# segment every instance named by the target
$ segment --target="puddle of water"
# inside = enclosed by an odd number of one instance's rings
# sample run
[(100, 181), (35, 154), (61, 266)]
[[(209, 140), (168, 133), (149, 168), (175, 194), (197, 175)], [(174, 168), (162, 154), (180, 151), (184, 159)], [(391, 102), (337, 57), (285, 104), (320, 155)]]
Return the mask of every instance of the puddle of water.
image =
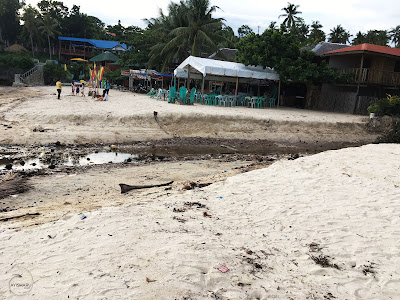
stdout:
[[(134, 160), (140, 156), (134, 154), (113, 152), (99, 152), (97, 153), (93, 153), (83, 156), (72, 156), (68, 155), (63, 157), (60, 159), (56, 159), (53, 161), (57, 161), (56, 165), (73, 166), (82, 166), (102, 164), (109, 163), (120, 163), (124, 162), (129, 159)], [(6, 164), (12, 164), (12, 170), (32, 170), (37, 169), (46, 168), (50, 165), (48, 157), (46, 162), (44, 162), (45, 157), (40, 158), (27, 158), (23, 159), (24, 163), (25, 164), (21, 165), (21, 159), (14, 160), (9, 158), (4, 158), (0, 159), (0, 170), (6, 170)]]

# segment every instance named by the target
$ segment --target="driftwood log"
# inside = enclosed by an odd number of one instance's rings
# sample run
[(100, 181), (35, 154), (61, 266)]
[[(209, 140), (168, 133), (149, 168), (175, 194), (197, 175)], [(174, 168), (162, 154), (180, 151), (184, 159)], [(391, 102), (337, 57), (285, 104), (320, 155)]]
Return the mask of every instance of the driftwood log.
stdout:
[(139, 186), (123, 184), (119, 184), (119, 185), (121, 189), (121, 194), (128, 192), (132, 190), (139, 189), (143, 189), (157, 187), (161, 187), (170, 185), (175, 181), (171, 181), (163, 184), (147, 185), (145, 185)]
[(4, 222), (14, 219), (22, 218), (26, 217), (37, 216), (41, 214), (39, 213), (28, 213), (26, 214), (14, 216), (3, 218), (0, 219), (0, 222)]

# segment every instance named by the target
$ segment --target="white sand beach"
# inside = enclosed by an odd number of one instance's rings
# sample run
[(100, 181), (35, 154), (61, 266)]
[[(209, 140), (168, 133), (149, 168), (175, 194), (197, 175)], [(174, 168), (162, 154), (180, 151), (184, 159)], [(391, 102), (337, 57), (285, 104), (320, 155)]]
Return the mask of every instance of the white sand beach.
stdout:
[[(284, 141), (299, 142), (333, 142), (348, 141), (371, 142), (375, 140), (377, 135), (368, 131), (365, 125), (369, 117), (363, 116), (288, 108), (254, 109), (243, 107), (227, 107), (209, 106), (197, 104), (188, 106), (168, 103), (160, 100), (152, 99), (145, 95), (111, 90), (109, 101), (96, 101), (90, 97), (72, 96), (69, 86), (63, 89), (61, 100), (56, 100), (55, 87), (28, 87), (26, 88), (0, 88), (0, 115), (2, 120), (13, 128), (0, 127), (0, 144), (46, 144), (58, 141), (65, 143), (124, 143), (136, 140), (146, 140), (176, 137), (194, 137), (251, 139), (266, 139), (278, 142)], [(154, 121), (153, 111), (158, 111), (158, 118), (163, 129)]]
[[(126, 193), (127, 204), (115, 207), (105, 207), (85, 213), (88, 218), (81, 220), (77, 211), (65, 214), (60, 220), (20, 230), (13, 222), (0, 222), (0, 270), (0, 298), (9, 299), (277, 299), (400, 299), (400, 262), (398, 252), (400, 245), (400, 204), (399, 200), (400, 178), (400, 145), (378, 144), (326, 152), (293, 160), (281, 160), (266, 168), (234, 176), (206, 187), (168, 195), (164, 188), (156, 188), (156, 194), (137, 200), (134, 192)], [(121, 198), (113, 180), (103, 186), (111, 190), (107, 195), (110, 203)], [(223, 264), (230, 269), (224, 274), (214, 267)], [(23, 292), (23, 284), (32, 289), (21, 296), (14, 295)], [(311, 258), (319, 258), (327, 264), (325, 268)], [(16, 280), (13, 274), (22, 274)]]

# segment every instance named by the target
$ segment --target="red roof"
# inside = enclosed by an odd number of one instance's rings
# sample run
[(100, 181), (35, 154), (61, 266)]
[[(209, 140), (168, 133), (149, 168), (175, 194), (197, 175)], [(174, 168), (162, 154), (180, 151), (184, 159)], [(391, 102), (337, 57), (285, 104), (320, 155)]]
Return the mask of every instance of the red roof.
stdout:
[(400, 48), (394, 48), (383, 46), (376, 45), (372, 44), (367, 44), (366, 43), (362, 44), (353, 46), (324, 53), (324, 55), (329, 55), (344, 54), (351, 53), (368, 52), (372, 52), (389, 55), (396, 56), (400, 56)]

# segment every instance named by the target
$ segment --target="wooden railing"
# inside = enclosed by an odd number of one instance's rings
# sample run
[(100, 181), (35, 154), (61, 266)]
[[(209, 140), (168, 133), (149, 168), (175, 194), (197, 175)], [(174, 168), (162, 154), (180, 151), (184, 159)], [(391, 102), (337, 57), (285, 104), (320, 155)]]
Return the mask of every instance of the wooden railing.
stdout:
[(92, 57), (92, 53), (84, 50), (72, 49), (60, 49), (60, 53), (65, 55), (69, 55), (73, 56), (75, 55), (77, 56)]
[(354, 83), (376, 84), (392, 86), (400, 86), (400, 72), (391, 72), (373, 69), (365, 68), (355, 68), (351, 69), (345, 69), (340, 71), (350, 73), (354, 75)]

